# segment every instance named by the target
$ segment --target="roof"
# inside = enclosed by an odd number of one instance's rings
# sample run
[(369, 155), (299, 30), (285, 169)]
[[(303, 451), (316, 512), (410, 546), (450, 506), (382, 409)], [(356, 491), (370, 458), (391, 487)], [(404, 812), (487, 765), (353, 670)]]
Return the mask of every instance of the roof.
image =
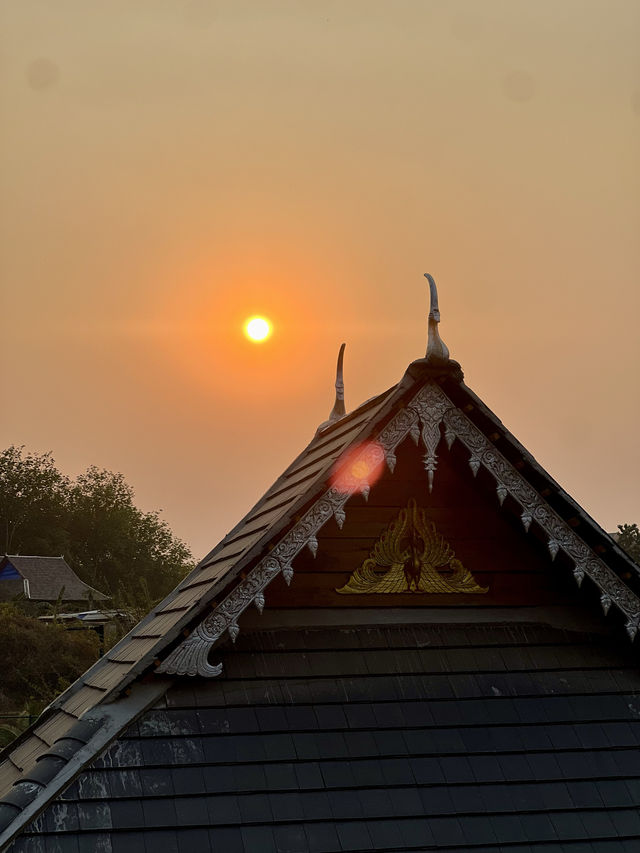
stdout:
[(60, 798), (31, 824), (11, 853), (80, 849), (130, 853), (141, 850), (214, 853), (443, 850), (470, 853), (630, 853), (638, 848), (640, 775), (637, 759), (640, 723), (629, 706), (636, 706), (640, 677), (630, 647), (621, 655), (614, 638), (596, 627), (552, 628), (524, 621), (518, 624), (422, 625), (289, 629), (265, 628), (222, 650), (226, 677), (208, 682), (177, 682), (68, 787)]
[[(615, 612), (624, 620), (629, 638), (634, 639), (640, 623), (640, 570), (603, 529), (574, 502), (465, 384), (457, 363), (436, 364), (420, 360), (412, 364), (397, 385), (321, 430), (244, 518), (153, 611), (47, 709), (39, 720), (0, 756), (0, 794), (7, 794), (2, 841), (12, 838), (70, 782), (98, 753), (165, 691), (184, 676), (214, 677), (222, 668), (208, 660), (213, 647), (238, 636), (241, 618), (252, 604), (262, 611), (268, 586), (277, 577), (291, 578), (294, 559), (303, 549), (317, 550), (317, 534), (330, 519), (342, 526), (351, 496), (368, 494), (376, 485), (353, 475), (353, 452), (369, 471), (384, 464), (393, 472), (398, 448), (409, 438), (422, 442), (429, 483), (438, 475), (438, 457), (445, 445), (461, 447), (473, 476), (481, 470), (494, 479), (497, 498), (504, 511), (520, 519), (523, 527), (545, 541), (552, 559), (559, 553), (570, 562), (579, 585), (586, 579), (598, 592), (604, 613)], [(90, 720), (96, 749), (88, 748), (83, 724)], [(341, 489), (334, 488), (336, 469), (342, 477)], [(129, 705), (120, 697), (131, 691)], [(112, 722), (117, 708), (118, 724)], [(0, 802), (0, 832), (3, 818)]]
[[(55, 602), (60, 595), (62, 601), (101, 600), (108, 600), (107, 596), (83, 582), (62, 557), (5, 555), (0, 564), (0, 575), (12, 567), (20, 577), (28, 581), (28, 598), (32, 600)], [(10, 577), (15, 578), (13, 572)]]
[(73, 613), (65, 613), (54, 615), (39, 616), (38, 620), (47, 622), (52, 621), (64, 622), (77, 621), (92, 624), (103, 625), (118, 619), (127, 619), (130, 624), (133, 620), (130, 613), (126, 611), (114, 610), (93, 610)]

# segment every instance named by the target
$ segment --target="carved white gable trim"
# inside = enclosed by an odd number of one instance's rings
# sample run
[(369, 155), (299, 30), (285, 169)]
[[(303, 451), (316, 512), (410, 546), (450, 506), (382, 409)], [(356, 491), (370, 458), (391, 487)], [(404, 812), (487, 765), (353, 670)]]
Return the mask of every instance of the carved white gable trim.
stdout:
[[(353, 468), (362, 460), (371, 471), (384, 461), (393, 473), (396, 460), (395, 451), (408, 435), (423, 442), (425, 450), (424, 462), (430, 492), (436, 471), (442, 424), (445, 432), (446, 443), (449, 449), (457, 438), (470, 453), (469, 464), (475, 476), (482, 465), (495, 477), (497, 495), (501, 505), (508, 494), (522, 506), (521, 518), (526, 531), (534, 520), (547, 534), (552, 560), (561, 548), (574, 563), (573, 573), (579, 585), (586, 574), (601, 589), (601, 604), (606, 614), (612, 603), (625, 614), (627, 631), (632, 640), (640, 626), (640, 600), (546, 503), (515, 468), (450, 400), (438, 385), (428, 382), (391, 420), (382, 430), (368, 438), (358, 456), (350, 457)], [(293, 577), (292, 561), (303, 548), (309, 547), (315, 557), (318, 532), (333, 515), (340, 528), (345, 520), (345, 504), (357, 491), (367, 497), (371, 486), (361, 480), (345, 481), (341, 476), (341, 490), (329, 487), (280, 541), (166, 659), (157, 668), (157, 673), (210, 677), (220, 675), (222, 664), (211, 665), (208, 661), (210, 650), (227, 632), (234, 642), (239, 633), (238, 618), (253, 603), (261, 613), (265, 605), (265, 589), (281, 571), (288, 585)]]

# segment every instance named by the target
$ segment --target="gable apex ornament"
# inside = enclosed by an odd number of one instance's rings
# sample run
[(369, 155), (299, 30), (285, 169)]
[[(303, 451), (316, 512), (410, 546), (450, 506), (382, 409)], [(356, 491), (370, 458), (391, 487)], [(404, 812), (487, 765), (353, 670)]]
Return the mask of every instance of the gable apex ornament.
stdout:
[(425, 361), (432, 363), (445, 363), (449, 361), (449, 351), (446, 345), (440, 337), (438, 327), (440, 321), (440, 317), (437, 288), (434, 278), (426, 272), (424, 275), (429, 284), (430, 302), (430, 311), (428, 317), (428, 340)]
[(324, 422), (317, 428), (319, 432), (341, 418), (346, 414), (344, 391), (345, 391), (344, 383), (343, 368), (344, 353), (346, 345), (343, 341), (340, 347), (337, 361), (335, 387), (335, 400), (333, 408), (329, 416), (328, 420)]

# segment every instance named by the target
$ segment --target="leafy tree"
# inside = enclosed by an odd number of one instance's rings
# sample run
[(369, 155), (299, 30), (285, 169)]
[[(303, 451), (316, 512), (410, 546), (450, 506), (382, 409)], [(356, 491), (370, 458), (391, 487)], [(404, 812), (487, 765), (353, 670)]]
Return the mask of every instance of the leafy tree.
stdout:
[(193, 565), (191, 553), (185, 544), (177, 538), (157, 512), (143, 512), (135, 506), (133, 490), (122, 475), (93, 466), (73, 481), (58, 471), (50, 453), (39, 455), (24, 452), (23, 448), (12, 446), (0, 454), (0, 536), (4, 537), (4, 552), (55, 556), (63, 554), (71, 566), (86, 583), (110, 595), (115, 606), (145, 611), (170, 591)]
[(619, 533), (617, 537), (617, 544), (626, 551), (631, 558), (640, 565), (640, 531), (637, 524), (622, 524), (618, 526)]
[(56, 469), (51, 454), (25, 454), (22, 447), (12, 446), (0, 453), (0, 533), (4, 553), (17, 553), (59, 555), (68, 541), (65, 528), (66, 506), (70, 481)]
[(142, 513), (134, 504), (132, 490), (121, 475), (91, 466), (86, 473), (78, 477), (70, 491), (69, 512), (70, 556), (80, 575), (92, 585), (105, 590), (124, 605), (149, 605), (168, 593), (192, 566), (192, 557), (186, 545), (175, 537), (166, 522), (156, 512)]

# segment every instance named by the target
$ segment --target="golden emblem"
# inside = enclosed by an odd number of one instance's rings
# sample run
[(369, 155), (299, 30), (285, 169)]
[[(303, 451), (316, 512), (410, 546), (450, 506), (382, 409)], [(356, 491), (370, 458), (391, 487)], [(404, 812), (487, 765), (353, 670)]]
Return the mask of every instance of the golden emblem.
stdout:
[(335, 591), (342, 594), (406, 593), (486, 593), (488, 589), (479, 586), (468, 569), (458, 560), (450, 546), (436, 530), (434, 523), (427, 520), (424, 510), (417, 507), (415, 500), (411, 499), (407, 505), (380, 536), (368, 558), (352, 574), (346, 585)]

